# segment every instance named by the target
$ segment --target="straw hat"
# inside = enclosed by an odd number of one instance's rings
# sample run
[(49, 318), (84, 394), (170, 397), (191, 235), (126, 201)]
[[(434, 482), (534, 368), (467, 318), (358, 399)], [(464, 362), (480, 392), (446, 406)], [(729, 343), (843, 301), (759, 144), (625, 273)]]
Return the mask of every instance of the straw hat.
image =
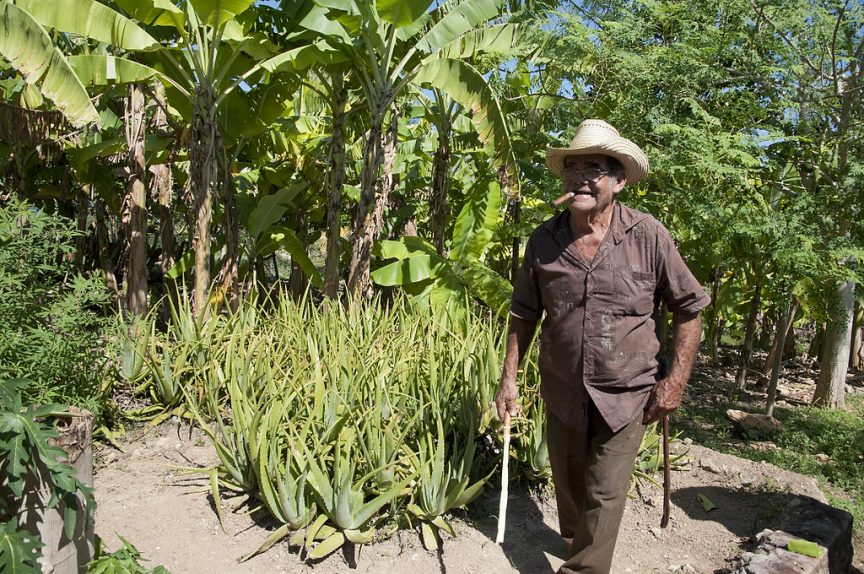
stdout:
[(618, 131), (612, 126), (604, 121), (597, 119), (587, 119), (579, 125), (570, 147), (566, 148), (547, 148), (546, 157), (546, 162), (551, 171), (560, 177), (565, 159), (570, 156), (589, 155), (595, 154), (615, 157), (622, 165), (626, 175), (627, 183), (634, 183), (647, 176), (649, 164), (648, 159), (642, 150), (633, 142), (620, 136)]

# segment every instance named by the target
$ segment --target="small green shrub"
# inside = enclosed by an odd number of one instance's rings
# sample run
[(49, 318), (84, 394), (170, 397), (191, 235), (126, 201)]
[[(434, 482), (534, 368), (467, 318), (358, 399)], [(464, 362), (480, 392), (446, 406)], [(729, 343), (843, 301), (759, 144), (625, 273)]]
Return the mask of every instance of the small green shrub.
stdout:
[(101, 383), (106, 361), (102, 348), (105, 332), (112, 320), (104, 316), (102, 310), (109, 300), (99, 277), (80, 274), (73, 268), (74, 242), (77, 233), (73, 222), (14, 199), (0, 206), (0, 334), (0, 378), (26, 378), (34, 382), (25, 392), (24, 402), (36, 404), (55, 403), (70, 404), (86, 408), (98, 416), (101, 411)]
[(161, 565), (151, 569), (144, 567), (140, 562), (145, 561), (136, 547), (122, 537), (117, 535), (122, 544), (121, 548), (111, 554), (107, 551), (101, 538), (97, 538), (95, 556), (93, 561), (88, 566), (87, 574), (170, 574), (170, 572)]

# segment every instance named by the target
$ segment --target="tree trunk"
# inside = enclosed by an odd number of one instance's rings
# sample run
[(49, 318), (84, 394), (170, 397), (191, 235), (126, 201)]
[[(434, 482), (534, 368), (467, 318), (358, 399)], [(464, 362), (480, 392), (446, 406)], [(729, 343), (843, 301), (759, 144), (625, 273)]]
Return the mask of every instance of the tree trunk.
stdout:
[(855, 284), (848, 281), (837, 285), (837, 297), (839, 305), (830, 321), (826, 330), (822, 359), (820, 366), (820, 374), (812, 400), (812, 404), (830, 408), (841, 408), (844, 404), (845, 384), (851, 344), (852, 324), (852, 316), (854, 308)]
[(393, 169), (396, 155), (396, 145), (398, 138), (398, 110), (394, 104), (391, 111), (390, 120), (387, 131), (384, 133), (382, 149), (383, 154), (382, 171), (380, 181), (380, 194), (373, 214), (372, 241), (379, 239), (384, 226), (384, 213), (390, 204), (390, 196), (396, 185)]
[(129, 150), (129, 159), (130, 175), (127, 190), (126, 206), (129, 211), (128, 231), (129, 235), (129, 257), (128, 262), (126, 304), (128, 312), (136, 316), (142, 317), (147, 314), (148, 277), (147, 260), (147, 212), (146, 203), (147, 195), (145, 182), (146, 172), (144, 141), (146, 123), (145, 119), (144, 98), (140, 85), (134, 84), (130, 85), (126, 114), (126, 139)]
[(751, 300), (750, 309), (747, 322), (744, 340), (742, 346), (740, 360), (738, 370), (736, 374), (735, 391), (737, 393), (743, 390), (746, 386), (746, 373), (752, 356), (753, 344), (758, 316), (761, 303), (761, 281), (757, 281), (754, 290), (754, 294)]
[(87, 225), (89, 196), (86, 190), (82, 190), (78, 195), (77, 209), (76, 214), (77, 230), (79, 234), (75, 241), (75, 267), (79, 272), (83, 272), (85, 263), (87, 246)]
[[(170, 305), (176, 305), (178, 295), (177, 284), (175, 280), (168, 277), (169, 272), (176, 263), (176, 240), (172, 206), (173, 194), (173, 178), (171, 168), (173, 161), (173, 150), (169, 155), (167, 163), (150, 166), (150, 171), (153, 176), (151, 182), (152, 193), (156, 197), (158, 205), (159, 233), (161, 251), (160, 264), (164, 293)], [(155, 89), (155, 99), (158, 103), (153, 116), (154, 129), (159, 133), (163, 133), (167, 126), (167, 117), (165, 111), (166, 104), (164, 92), (164, 88), (161, 83), (156, 82)], [(163, 318), (167, 319), (169, 315), (169, 306), (163, 305), (162, 312)]]
[(345, 143), (344, 139), (345, 111), (347, 100), (347, 92), (344, 87), (342, 73), (335, 73), (332, 78), (333, 88), (333, 98), (332, 107), (333, 121), (330, 160), (329, 191), (327, 218), (327, 249), (325, 262), (324, 287), (325, 296), (332, 299), (338, 298), (339, 292), (340, 274), (339, 270), (341, 255), (342, 197), (345, 174)]
[[(797, 302), (791, 294), (790, 301), (791, 315), (787, 317), (784, 313), (781, 315), (776, 324), (777, 329), (783, 328), (784, 332), (782, 339), (784, 344), (789, 332), (793, 327), (795, 315), (798, 306)], [(776, 364), (778, 351), (780, 355), (780, 359), (782, 362), (782, 349), (778, 349), (777, 343), (780, 338), (775, 336), (773, 344), (763, 367), (762, 373), (764, 378), (770, 379), (775, 371), (774, 366)]]
[(347, 291), (356, 297), (371, 297), (370, 267), (371, 259), (373, 212), (375, 206), (377, 177), (383, 154), (381, 136), (384, 110), (379, 110), (374, 114), (364, 147), (364, 155), (361, 179), (361, 191), (354, 224), (352, 254), (347, 283)]
[(235, 196), (235, 189), (232, 171), (230, 166), (226, 165), (224, 170), (225, 184), (225, 208), (224, 227), (226, 251), (222, 264), (219, 280), (219, 292), (226, 302), (229, 309), (233, 312), (239, 308), (239, 290), (238, 279), (239, 257), (239, 224)]
[(210, 87), (202, 84), (197, 89), (191, 128), (190, 167), (190, 177), (193, 197), (195, 201), (196, 221), (193, 245), (195, 256), (195, 272), (194, 305), (195, 313), (200, 317), (205, 317), (209, 314), (207, 308), (211, 278), (211, 230), (213, 197), (218, 184), (217, 148), (219, 139), (216, 123), (215, 95)]
[[(308, 289), (309, 279), (298, 263), (292, 257), (291, 266), (291, 273), (288, 286), (289, 292), (294, 299), (298, 301), (302, 298)], [(307, 249), (308, 239), (305, 213), (301, 212), (296, 218), (295, 233), (298, 239), (305, 249)]]
[(864, 338), (864, 308), (860, 305), (856, 305), (856, 309), (854, 315), (854, 319), (852, 339), (850, 354), (849, 367), (853, 369), (860, 370), (862, 366), (862, 352), (864, 352), (864, 344), (861, 343)]
[(719, 334), (721, 327), (719, 319), (718, 305), (717, 301), (720, 287), (720, 267), (716, 265), (712, 271), (712, 285), (710, 315), (707, 321), (707, 325), (710, 336), (709, 339), (709, 365), (716, 366), (718, 358)]
[(430, 222), (432, 234), (432, 243), (440, 255), (445, 256), (444, 247), (448, 206), (450, 159), (450, 132), (448, 123), (447, 128), (438, 127), (438, 146), (434, 154), (432, 174), (432, 186), (430, 202)]
[(784, 311), (780, 320), (777, 324), (777, 328), (776, 339), (773, 347), (775, 351), (774, 361), (772, 367), (771, 377), (768, 385), (767, 396), (766, 415), (770, 417), (773, 416), (773, 412), (776, 401), (778, 383), (780, 371), (782, 367), (782, 351), (788, 331), (794, 321), (794, 317), (797, 310), (797, 301), (794, 301), (794, 296), (790, 293), (790, 299), (792, 299)]
[(821, 362), (821, 355), (825, 332), (825, 325), (820, 323), (814, 327), (814, 334), (809, 346), (808, 351), (809, 357), (817, 359), (817, 362)]
[(100, 199), (96, 199), (95, 204), (95, 214), (97, 241), (98, 245), (100, 266), (105, 276), (106, 286), (114, 298), (115, 302), (120, 300), (119, 286), (117, 281), (113, 263), (110, 254), (110, 248), (109, 239), (106, 222), (107, 214), (104, 202)]

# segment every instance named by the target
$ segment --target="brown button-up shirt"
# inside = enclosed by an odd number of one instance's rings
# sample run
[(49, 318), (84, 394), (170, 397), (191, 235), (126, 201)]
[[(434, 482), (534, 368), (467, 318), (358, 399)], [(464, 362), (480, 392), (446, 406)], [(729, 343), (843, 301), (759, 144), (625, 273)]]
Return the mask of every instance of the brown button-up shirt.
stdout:
[(567, 425), (577, 429), (585, 429), (588, 400), (592, 401), (613, 431), (618, 431), (643, 411), (651, 389), (657, 382), (659, 343), (652, 314), (660, 297), (672, 313), (696, 313), (711, 301), (683, 261), (665, 227), (652, 217), (616, 202), (610, 227), (593, 260), (587, 262), (576, 249), (566, 210), (538, 227), (528, 241), (522, 266), (512, 297), (511, 315), (535, 323), (542, 318), (540, 359), (541, 394), (551, 412)]

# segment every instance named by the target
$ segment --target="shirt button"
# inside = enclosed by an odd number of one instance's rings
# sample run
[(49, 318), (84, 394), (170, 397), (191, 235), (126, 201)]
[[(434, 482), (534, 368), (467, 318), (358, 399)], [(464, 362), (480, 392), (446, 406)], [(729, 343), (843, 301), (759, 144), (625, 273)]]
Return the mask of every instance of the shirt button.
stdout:
[(590, 313), (586, 313), (585, 318), (586, 316), (586, 320), (591, 320), (591, 316)]

